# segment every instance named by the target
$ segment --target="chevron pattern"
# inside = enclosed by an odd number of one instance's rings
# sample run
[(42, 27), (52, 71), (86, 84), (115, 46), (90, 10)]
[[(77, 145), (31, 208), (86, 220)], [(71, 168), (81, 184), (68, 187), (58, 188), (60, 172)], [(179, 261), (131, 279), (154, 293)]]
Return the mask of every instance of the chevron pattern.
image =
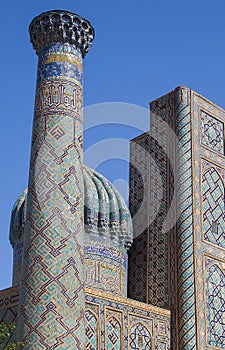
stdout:
[(179, 217), (177, 224), (178, 254), (178, 286), (179, 326), (179, 350), (189, 350), (196, 349), (196, 327), (194, 279), (194, 257), (193, 234), (193, 213), (192, 200), (193, 196), (192, 189), (192, 158), (191, 139), (192, 135), (191, 126), (190, 101), (190, 91), (184, 88), (175, 89), (175, 115), (177, 136), (179, 141), (177, 156), (177, 198)]

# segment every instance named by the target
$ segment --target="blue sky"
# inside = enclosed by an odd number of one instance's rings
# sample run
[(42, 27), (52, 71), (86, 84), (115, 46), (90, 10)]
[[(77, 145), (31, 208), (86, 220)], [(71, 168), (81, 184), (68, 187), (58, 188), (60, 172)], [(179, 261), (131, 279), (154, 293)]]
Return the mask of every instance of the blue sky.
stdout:
[[(93, 46), (84, 61), (85, 84), (84, 102), (85, 106), (109, 102), (119, 102), (132, 104), (147, 108), (150, 101), (168, 92), (179, 85), (186, 85), (202, 94), (224, 108), (225, 104), (225, 4), (224, 0), (211, 1), (193, 0), (186, 2), (175, 0), (166, 1), (138, 0), (120, 0), (109, 1), (97, 0), (67, 1), (45, 0), (34, 1), (22, 0), (20, 1), (4, 1), (1, 5), (1, 92), (1, 121), (2, 125), (0, 138), (1, 160), (0, 184), (1, 188), (0, 219), (0, 241), (1, 245), (0, 260), (0, 289), (9, 287), (11, 283), (12, 252), (8, 239), (8, 231), (11, 208), (15, 200), (27, 185), (29, 157), (35, 87), (37, 57), (29, 42), (28, 25), (34, 16), (51, 9), (65, 9), (80, 14), (90, 20), (96, 31), (96, 37)], [(118, 123), (110, 124), (108, 119), (105, 126), (89, 129), (85, 134), (86, 149), (103, 139), (120, 138), (127, 140), (137, 135), (146, 128), (146, 120), (135, 120), (135, 116), (130, 113), (131, 127)], [(96, 167), (114, 182), (119, 178), (127, 180), (127, 163), (123, 160), (108, 159)], [(108, 111), (101, 109), (101, 117)], [(137, 119), (141, 116), (138, 112)]]

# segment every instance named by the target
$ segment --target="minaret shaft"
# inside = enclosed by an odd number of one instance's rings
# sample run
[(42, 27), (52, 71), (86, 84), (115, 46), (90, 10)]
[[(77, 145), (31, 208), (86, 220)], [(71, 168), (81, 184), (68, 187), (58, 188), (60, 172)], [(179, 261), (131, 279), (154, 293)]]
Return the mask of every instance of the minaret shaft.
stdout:
[[(19, 338), (25, 342), (25, 349), (48, 349), (52, 348), (63, 349), (84, 349), (84, 287), (83, 216), (84, 198), (82, 166), (83, 162), (83, 130), (82, 101), (83, 97), (82, 74), (82, 57), (84, 53), (76, 42), (77, 38), (72, 40), (71, 33), (68, 22), (77, 19), (90, 26), (88, 22), (76, 15), (63, 12), (54, 11), (39, 16), (32, 23), (30, 29), (32, 42), (39, 55), (38, 72), (33, 129), (28, 195), (21, 291), (18, 324)], [(40, 27), (43, 32), (40, 41), (43, 45), (37, 49), (38, 40), (36, 34), (40, 32)], [(47, 29), (43, 30), (43, 25), (47, 25)], [(59, 37), (56, 38), (58, 28)], [(47, 39), (43, 41), (43, 34)], [(71, 35), (69, 41), (67, 35)]]

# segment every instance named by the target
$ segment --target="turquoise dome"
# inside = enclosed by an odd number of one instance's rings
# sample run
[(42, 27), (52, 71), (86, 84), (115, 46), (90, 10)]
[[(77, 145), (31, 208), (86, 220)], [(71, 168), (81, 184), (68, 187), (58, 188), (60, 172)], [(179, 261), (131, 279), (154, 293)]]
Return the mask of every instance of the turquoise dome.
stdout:
[[(83, 169), (84, 181), (84, 216), (85, 232), (95, 232), (101, 235), (109, 235), (112, 240), (119, 243), (124, 244), (128, 249), (132, 241), (132, 225), (130, 213), (123, 198), (110, 182), (103, 176), (85, 165)], [(19, 197), (13, 206), (11, 219), (10, 234), (10, 241), (13, 247), (17, 241), (21, 238), (26, 218), (26, 204), (27, 188)]]
[[(127, 250), (132, 242), (132, 222), (130, 213), (123, 198), (110, 182), (102, 175), (86, 166), (83, 167), (84, 188), (84, 250), (86, 265), (86, 286), (92, 288), (107, 292), (111, 292), (121, 296), (125, 296), (126, 291)], [(27, 190), (25, 190), (16, 201), (12, 210), (10, 233), (10, 241), (13, 247), (14, 252), (13, 273), (13, 285), (17, 285), (20, 283), (23, 249), (24, 226), (26, 221), (26, 216)], [(96, 276), (101, 269), (100, 277), (96, 280)]]

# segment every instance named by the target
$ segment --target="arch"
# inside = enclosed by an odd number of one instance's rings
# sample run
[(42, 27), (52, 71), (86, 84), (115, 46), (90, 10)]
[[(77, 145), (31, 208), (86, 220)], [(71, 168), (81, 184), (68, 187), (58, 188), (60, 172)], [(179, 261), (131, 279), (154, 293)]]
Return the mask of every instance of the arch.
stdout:
[(116, 350), (120, 350), (122, 348), (121, 345), (122, 328), (120, 320), (116, 317), (114, 316), (112, 316), (108, 318), (106, 322), (106, 349)]
[(214, 167), (210, 167), (203, 173), (202, 180), (203, 209), (203, 223), (204, 239), (209, 242), (217, 245), (225, 249), (224, 215), (224, 200), (225, 194), (224, 183), (220, 175)]
[(150, 332), (147, 329), (141, 322), (139, 322), (132, 326), (129, 336), (130, 347), (131, 349), (140, 350), (152, 350), (152, 341)]
[(207, 317), (208, 339), (208, 345), (220, 348), (225, 348), (225, 276), (222, 270), (215, 264), (207, 269), (206, 287), (207, 305)]
[(85, 350), (97, 350), (98, 348), (98, 341), (99, 343), (98, 336), (98, 318), (94, 312), (90, 309), (86, 309), (85, 312), (85, 331), (86, 339), (85, 346)]

